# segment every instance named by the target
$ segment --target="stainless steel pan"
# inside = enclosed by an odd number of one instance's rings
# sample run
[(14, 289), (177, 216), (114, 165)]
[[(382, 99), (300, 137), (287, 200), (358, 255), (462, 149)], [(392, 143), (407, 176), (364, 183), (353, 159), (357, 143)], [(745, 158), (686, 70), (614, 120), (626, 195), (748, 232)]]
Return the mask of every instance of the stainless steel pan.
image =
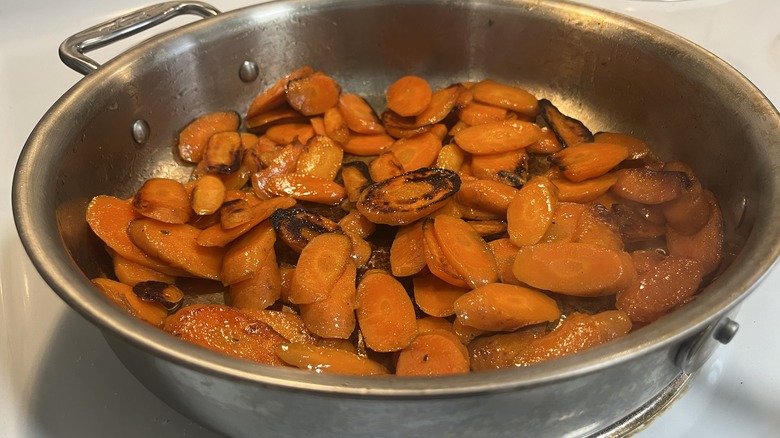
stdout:
[[(14, 216), (25, 248), (44, 279), (68, 304), (101, 329), (121, 361), (153, 392), (175, 408), (212, 429), (234, 436), (549, 436), (587, 436), (613, 423), (698, 368), (718, 342), (728, 342), (738, 325), (728, 317), (761, 280), (779, 254), (778, 215), (780, 115), (753, 85), (714, 55), (670, 33), (639, 21), (572, 3), (543, 0), (382, 1), (339, 0), (333, 1), (278, 1), (222, 14), (200, 3), (170, 3), (94, 28), (63, 43), (62, 58), (86, 76), (51, 107), (32, 133), (20, 157), (13, 186)], [(435, 85), (486, 77), (517, 84), (551, 101), (595, 130), (629, 132), (650, 142), (662, 158), (686, 160), (721, 202), (727, 227), (728, 266), (697, 300), (669, 316), (618, 341), (573, 356), (532, 367), (441, 378), (393, 379), (326, 376), (252, 364), (186, 344), (129, 316), (105, 300), (88, 282), (109, 266), (100, 244), (84, 223), (85, 204), (96, 194), (131, 195), (144, 179), (157, 175), (187, 178), (172, 153), (176, 131), (200, 113), (224, 109), (244, 111), (252, 97), (287, 72), (305, 63), (326, 71), (349, 90), (381, 102), (382, 91), (397, 77), (411, 73), (426, 77)], [(213, 16), (154, 38), (99, 67), (83, 53), (111, 42), (114, 34), (138, 30), (182, 12)]]

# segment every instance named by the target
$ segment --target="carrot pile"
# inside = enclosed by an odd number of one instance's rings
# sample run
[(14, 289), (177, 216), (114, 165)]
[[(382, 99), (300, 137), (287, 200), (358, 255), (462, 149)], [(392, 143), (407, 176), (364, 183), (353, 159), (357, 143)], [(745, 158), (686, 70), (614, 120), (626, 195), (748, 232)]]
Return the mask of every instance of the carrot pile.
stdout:
[(232, 111), (209, 113), (196, 118), (178, 134), (178, 158), (194, 167), (190, 182), (152, 177), (128, 200), (100, 194), (89, 203), (85, 219), (112, 256), (114, 272), (92, 281), (107, 297), (137, 317), (184, 340), (237, 357), (272, 365), (296, 367), (322, 373), (420, 375), (437, 375), (530, 365), (587, 349), (622, 336), (691, 301), (716, 274), (723, 255), (723, 224), (717, 201), (683, 162), (662, 162), (643, 141), (626, 134), (590, 131), (584, 124), (520, 88), (488, 79), (433, 89), (423, 77), (404, 76), (386, 88), (386, 109), (379, 115), (363, 97), (345, 91), (330, 75), (302, 66), (256, 96), (243, 117)]

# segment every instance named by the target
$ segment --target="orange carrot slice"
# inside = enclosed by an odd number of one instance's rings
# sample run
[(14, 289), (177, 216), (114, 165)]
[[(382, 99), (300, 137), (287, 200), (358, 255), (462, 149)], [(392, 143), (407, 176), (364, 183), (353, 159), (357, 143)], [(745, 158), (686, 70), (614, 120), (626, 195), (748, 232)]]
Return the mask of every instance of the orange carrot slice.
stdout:
[(177, 181), (165, 178), (151, 178), (146, 180), (136, 193), (132, 202), (133, 208), (142, 215), (163, 222), (175, 224), (187, 223), (192, 215), (189, 194), (183, 185)]
[(416, 336), (409, 346), (403, 349), (398, 356), (396, 367), (396, 376), (429, 376), (458, 374), (470, 372), (468, 352), (455, 335), (447, 331), (429, 331)]
[(388, 370), (378, 362), (341, 349), (330, 347), (293, 343), (280, 346), (275, 350), (277, 355), (287, 364), (303, 369), (323, 374), (370, 375), (378, 375), (389, 374)]
[(270, 249), (259, 267), (248, 278), (230, 284), (229, 299), (231, 306), (241, 309), (256, 309), (260, 310), (269, 307), (279, 299), (281, 295), (281, 275), (275, 252)]
[(517, 246), (531, 245), (540, 241), (550, 226), (555, 213), (557, 201), (557, 193), (553, 185), (547, 178), (539, 176), (533, 178), (523, 186), (509, 204), (506, 213), (508, 234), (513, 244)]
[(197, 244), (208, 247), (212, 246), (223, 247), (244, 234), (269, 217), (277, 210), (290, 208), (295, 205), (295, 200), (288, 197), (278, 197), (266, 200), (249, 207), (250, 219), (240, 225), (230, 228), (225, 228), (219, 223), (202, 230), (197, 239)]
[(519, 190), (515, 188), (499, 182), (485, 179), (480, 179), (476, 180), (466, 180), (462, 181), (460, 189), (456, 196), (457, 202), (462, 205), (485, 211), (506, 215), (507, 211), (512, 200), (520, 194)]
[(568, 202), (587, 203), (595, 200), (600, 196), (608, 192), (617, 180), (617, 176), (613, 171), (599, 177), (592, 178), (579, 182), (573, 182), (565, 178), (558, 178), (550, 180), (556, 187), (559, 201), (564, 202)]
[(249, 317), (263, 322), (268, 325), (275, 331), (281, 335), (288, 341), (292, 343), (311, 344), (317, 344), (318, 338), (308, 331), (300, 315), (286, 311), (246, 309), (241, 310)]
[(338, 102), (341, 91), (341, 87), (330, 77), (318, 71), (313, 74), (294, 79), (288, 81), (285, 88), (286, 98), (291, 107), (306, 116), (310, 116), (322, 114), (327, 110), (335, 106)]
[(439, 215), (434, 219), (433, 228), (441, 250), (448, 262), (467, 283), (470, 287), (475, 288), (498, 280), (498, 269), (495, 259), (486, 242), (463, 220), (448, 215)]
[(436, 162), (437, 158), (442, 147), (441, 140), (436, 136), (430, 132), (427, 132), (413, 136), (396, 140), (389, 150), (396, 157), (403, 167), (404, 171), (410, 171), (425, 167), (429, 167)]
[(132, 315), (157, 327), (162, 326), (164, 320), (167, 316), (167, 310), (161, 304), (142, 300), (134, 293), (132, 287), (126, 284), (105, 278), (96, 278), (91, 281), (106, 297)]
[(339, 278), (341, 278), (352, 253), (352, 242), (348, 236), (338, 233), (323, 233), (310, 240), (301, 253), (294, 273), (288, 298), (293, 304), (308, 304), (326, 299)]
[(382, 125), (371, 106), (361, 97), (355, 94), (345, 93), (338, 98), (338, 108), (341, 113), (343, 119), (351, 131), (361, 134), (384, 134), (384, 129)]
[(439, 241), (434, 230), (433, 219), (428, 219), (422, 222), (424, 249), (426, 264), (431, 273), (446, 282), (458, 287), (468, 288), (469, 286), (465, 279), (462, 277), (450, 263), (448, 258), (443, 253), (440, 246)]
[(398, 228), (390, 249), (390, 263), (392, 274), (397, 277), (404, 277), (416, 274), (422, 270), (426, 265), (426, 261), (424, 249), (424, 240), (422, 228), (422, 222), (418, 221)]
[(187, 162), (196, 163), (202, 160), (203, 153), (206, 148), (209, 138), (215, 133), (227, 131), (235, 131), (239, 128), (240, 119), (237, 113), (231, 111), (210, 113), (199, 117), (186, 126), (179, 135), (177, 147), (181, 158)]
[(670, 227), (667, 231), (667, 243), (669, 254), (696, 260), (702, 263), (705, 273), (708, 274), (716, 270), (720, 264), (724, 254), (724, 240), (723, 217), (714, 195), (709, 190), (702, 193), (706, 198), (710, 207), (709, 219), (705, 225), (695, 233), (688, 235), (683, 234)]
[(446, 282), (431, 274), (413, 277), (414, 297), (415, 302), (420, 309), (428, 315), (440, 317), (446, 317), (455, 314), (454, 302), (470, 289), (457, 287)]
[(264, 221), (235, 241), (227, 248), (222, 261), (220, 277), (224, 285), (231, 285), (251, 278), (262, 268), (268, 257), (269, 252), (273, 252), (273, 248), (276, 241), (276, 236), (270, 221)]
[(249, 119), (259, 114), (264, 113), (277, 108), (286, 102), (285, 90), (287, 83), (291, 80), (311, 75), (315, 72), (310, 66), (304, 66), (295, 70), (279, 80), (273, 85), (256, 96), (252, 101), (247, 112), (246, 118)]
[(463, 129), (454, 136), (455, 142), (465, 151), (477, 155), (492, 154), (510, 151), (519, 150), (537, 141), (542, 136), (540, 127), (532, 122), (516, 121), (502, 121), (473, 126)]
[(300, 314), (308, 330), (318, 336), (325, 338), (348, 339), (353, 333), (356, 326), (355, 306), (356, 294), (356, 285), (355, 287), (357, 269), (353, 263), (347, 261), (343, 274), (336, 281), (324, 300), (306, 304), (299, 305)]
[(552, 156), (552, 162), (561, 169), (562, 173), (571, 181), (578, 182), (603, 175), (611, 170), (629, 156), (628, 148), (622, 145), (607, 143), (582, 143), (573, 147), (569, 147), (557, 153)]
[(470, 353), (470, 362), (472, 371), (478, 371), (505, 368), (510, 368), (515, 366), (514, 359), (518, 355), (525, 351), (529, 346), (531, 341), (542, 336), (543, 333), (536, 331), (519, 331), (511, 333), (503, 333), (480, 337), (474, 340), (467, 346)]
[(176, 277), (168, 275), (144, 266), (133, 262), (125, 258), (111, 250), (114, 273), (119, 281), (130, 286), (147, 281), (154, 281), (171, 284), (176, 280)]
[(360, 328), (368, 348), (380, 352), (398, 351), (409, 345), (417, 333), (417, 326), (414, 307), (412, 302), (403, 286), (392, 276), (382, 271), (373, 270), (366, 273), (357, 288), (357, 317)]
[(560, 311), (556, 301), (540, 291), (526, 287), (499, 283), (491, 283), (477, 288), (463, 295), (455, 301), (454, 306), (459, 320), (464, 324), (481, 330), (492, 331), (512, 331), (524, 326), (555, 321), (560, 317)]
[(360, 156), (368, 156), (377, 155), (390, 148), (396, 139), (386, 134), (351, 134), (347, 142), (342, 144), (343, 150), (350, 154)]
[(288, 196), (294, 199), (330, 205), (338, 205), (346, 196), (346, 192), (343, 186), (331, 180), (317, 176), (297, 174), (283, 174), (268, 178), (264, 188), (269, 193), (275, 196)]
[(461, 85), (457, 84), (438, 90), (432, 94), (430, 103), (424, 111), (415, 116), (414, 126), (434, 125), (445, 119), (456, 106), (458, 98), (463, 90)]
[(386, 91), (387, 108), (402, 116), (415, 116), (423, 112), (430, 104), (432, 95), (432, 91), (426, 80), (417, 76), (405, 76), (398, 79), (390, 85)]
[(535, 96), (521, 88), (499, 83), (493, 80), (488, 79), (479, 82), (471, 88), (474, 100), (491, 105), (507, 109), (530, 116), (536, 116), (538, 112), (538, 102)]

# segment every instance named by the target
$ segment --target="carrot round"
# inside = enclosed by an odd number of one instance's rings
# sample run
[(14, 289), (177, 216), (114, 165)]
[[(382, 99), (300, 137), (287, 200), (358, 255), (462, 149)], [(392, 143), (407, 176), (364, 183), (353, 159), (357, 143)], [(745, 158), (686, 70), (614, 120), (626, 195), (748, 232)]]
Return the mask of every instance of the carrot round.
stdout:
[(530, 122), (518, 121), (502, 121), (483, 124), (466, 128), (454, 135), (455, 142), (465, 151), (476, 155), (501, 153), (503, 152), (519, 150), (537, 141), (542, 135), (541, 130), (538, 125)]
[(350, 261), (352, 250), (352, 242), (348, 236), (338, 233), (323, 233), (311, 239), (301, 252), (293, 276), (290, 291), (288, 298), (293, 304), (306, 304), (325, 300)]
[(380, 364), (370, 359), (359, 356), (354, 353), (337, 348), (295, 343), (279, 345), (275, 350), (277, 356), (286, 363), (302, 369), (324, 374), (373, 375), (389, 374), (388, 370)]
[[(252, 277), (264, 267), (264, 263), (270, 262), (268, 258), (269, 253), (273, 252), (276, 236), (270, 221), (264, 221), (228, 246), (222, 261), (220, 277), (224, 285), (229, 285), (237, 283)], [(206, 249), (208, 247), (200, 247)]]
[(512, 199), (507, 208), (507, 223), (508, 233), (512, 243), (518, 246), (531, 245), (540, 241), (550, 226), (555, 213), (557, 201), (557, 193), (553, 185), (547, 178), (539, 176), (530, 180), (521, 188), (516, 196)]
[(481, 330), (492, 331), (511, 331), (529, 325), (554, 321), (558, 319), (561, 314), (556, 301), (538, 290), (520, 286), (498, 283), (491, 283), (475, 289), (463, 295), (455, 301), (454, 306), (459, 320), (464, 324)]
[(329, 338), (346, 339), (351, 336), (356, 326), (355, 307), (356, 289), (355, 285), (356, 277), (356, 268), (353, 263), (347, 262), (343, 273), (330, 290), (327, 297), (323, 300), (307, 304), (299, 305), (300, 314), (308, 330), (320, 337)]
[(281, 276), (275, 253), (272, 249), (268, 252), (259, 268), (248, 278), (231, 284), (229, 293), (231, 306), (241, 309), (264, 309), (270, 306), (280, 298), (281, 292)]
[(431, 274), (425, 275), (413, 278), (414, 298), (415, 302), (420, 309), (428, 315), (439, 317), (446, 317), (455, 314), (454, 302), (470, 289), (453, 286), (446, 282)]
[(468, 223), (458, 218), (446, 215), (439, 215), (434, 220), (433, 228), (442, 252), (448, 262), (467, 283), (470, 287), (475, 288), (498, 280), (498, 268), (494, 257), (487, 244)]
[(430, 104), (432, 95), (432, 91), (426, 80), (417, 76), (403, 76), (398, 79), (387, 88), (386, 93), (386, 104), (389, 109), (402, 116), (415, 116), (423, 112)]
[(396, 376), (430, 376), (466, 373), (470, 370), (468, 352), (455, 335), (447, 331), (439, 330), (434, 330), (417, 335), (410, 345), (400, 352), (396, 365)]
[(290, 80), (286, 83), (286, 98), (291, 107), (298, 111), (305, 116), (310, 116), (322, 114), (328, 109), (333, 107), (337, 104), (341, 92), (341, 88), (330, 76), (317, 72), (310, 75)]
[(426, 261), (424, 249), (424, 240), (422, 228), (422, 222), (418, 221), (410, 224), (398, 227), (392, 244), (390, 250), (390, 264), (393, 275), (400, 277), (410, 276), (419, 273), (426, 265)]
[(160, 303), (145, 301), (139, 298), (133, 291), (131, 286), (112, 280), (104, 278), (96, 278), (91, 281), (106, 296), (113, 302), (134, 316), (153, 325), (158, 327), (162, 326), (164, 320), (167, 315), (166, 309)]
[(368, 348), (380, 352), (398, 351), (406, 347), (410, 343), (417, 333), (417, 326), (414, 307), (405, 289), (394, 277), (382, 271), (370, 271), (365, 274), (357, 288), (357, 317), (360, 328)]

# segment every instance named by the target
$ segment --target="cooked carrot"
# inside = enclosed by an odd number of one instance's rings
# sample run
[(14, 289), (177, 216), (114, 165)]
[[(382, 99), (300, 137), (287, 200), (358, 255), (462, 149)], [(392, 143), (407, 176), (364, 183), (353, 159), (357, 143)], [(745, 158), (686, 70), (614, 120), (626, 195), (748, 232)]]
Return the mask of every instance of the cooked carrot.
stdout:
[(331, 205), (336, 205), (346, 198), (346, 193), (345, 188), (333, 181), (328, 179), (315, 176), (296, 174), (283, 174), (270, 177), (265, 188), (268, 192), (276, 196), (287, 196), (299, 200)]
[(277, 109), (272, 110), (249, 117), (245, 121), (248, 130), (257, 135), (264, 134), (269, 128), (278, 124), (291, 123), (304, 123), (308, 119), (299, 112), (291, 108), (287, 104)]
[(291, 72), (287, 75), (279, 80), (273, 85), (256, 96), (250, 104), (246, 117), (248, 119), (258, 114), (272, 110), (286, 103), (285, 89), (287, 84), (290, 80), (295, 79), (313, 74), (314, 70), (308, 66), (303, 66)]
[(341, 164), (343, 159), (343, 149), (333, 140), (324, 136), (314, 136), (306, 143), (304, 152), (299, 156), (296, 167), (295, 173), (313, 176), (330, 180), (334, 180), (341, 168)]
[(168, 313), (164, 306), (158, 303), (141, 300), (133, 291), (132, 287), (126, 284), (105, 278), (96, 278), (91, 281), (106, 297), (132, 315), (157, 327), (162, 326), (164, 320)]
[(442, 330), (451, 332), (454, 334), (452, 323), (447, 319), (442, 317), (424, 316), (424, 317), (417, 319), (417, 330), (418, 334), (435, 330)]
[(441, 215), (434, 219), (433, 228), (443, 255), (447, 258), (448, 262), (467, 283), (470, 287), (475, 288), (498, 280), (498, 269), (495, 259), (486, 242), (463, 220), (451, 216)]
[(285, 304), (289, 305), (294, 304), (289, 301), (289, 296), (291, 288), (292, 280), (295, 271), (295, 267), (291, 266), (287, 266), (283, 267), (280, 267), (281, 281), (281, 288), (280, 301)]
[(542, 134), (538, 140), (525, 148), (524, 150), (530, 153), (541, 154), (553, 154), (561, 151), (563, 147), (553, 131), (546, 126), (541, 128)]
[(204, 247), (196, 243), (197, 237), (201, 230), (188, 224), (167, 224), (151, 219), (145, 218), (132, 221), (128, 226), (128, 233), (132, 242), (148, 254), (165, 262), (174, 267), (182, 269), (198, 277), (216, 280), (220, 280), (220, 272), (225, 249), (217, 247)]
[(462, 180), (461, 187), (456, 196), (457, 202), (461, 205), (470, 207), (502, 215), (506, 215), (507, 210), (512, 200), (520, 194), (520, 190), (502, 183), (491, 180), (480, 179), (476, 180)]
[(295, 252), (300, 253), (307, 244), (315, 237), (323, 233), (342, 232), (338, 224), (332, 220), (316, 212), (300, 206), (290, 208), (277, 210), (271, 215), (270, 219), (279, 240), (284, 243)]
[(580, 121), (561, 113), (548, 99), (542, 99), (538, 102), (540, 115), (550, 129), (553, 131), (563, 147), (572, 147), (580, 144), (593, 142), (594, 137), (590, 130)]
[(537, 141), (541, 136), (541, 129), (534, 123), (522, 121), (503, 121), (487, 123), (466, 128), (455, 134), (454, 141), (465, 151), (477, 155), (491, 154), (519, 150)]
[[(525, 175), (527, 171), (528, 154), (523, 150), (512, 150), (493, 154), (477, 155), (473, 155), (471, 161), (471, 169), (473, 174), (476, 178), (496, 181), (504, 183), (510, 183), (507, 179), (508, 176), (512, 176), (517, 179), (521, 175)], [(512, 185), (518, 187), (522, 186), (523, 181), (511, 181)]]
[(220, 225), (224, 229), (229, 229), (253, 222), (258, 212), (256, 208), (259, 204), (266, 201), (262, 201), (253, 192), (235, 191), (231, 191), (225, 193), (225, 199), (219, 210)]
[(499, 280), (501, 283), (512, 284), (519, 284), (512, 271), (515, 256), (518, 250), (518, 247), (511, 243), (510, 238), (500, 238), (488, 242), (488, 246), (493, 254), (497, 264), (498, 270)]
[(449, 143), (442, 146), (440, 150), (435, 163), (435, 167), (442, 168), (458, 172), (461, 168), (465, 159), (464, 151), (454, 143)]
[(130, 286), (133, 286), (138, 283), (146, 281), (157, 281), (172, 284), (176, 279), (176, 277), (168, 275), (131, 261), (112, 251), (112, 258), (114, 273), (119, 281)]
[(674, 199), (691, 184), (685, 172), (671, 171), (659, 171), (643, 168), (630, 168), (615, 171), (616, 181), (610, 190), (620, 197), (626, 199), (644, 204), (661, 204)]
[(338, 107), (333, 107), (326, 111), (323, 116), (323, 122), (326, 135), (342, 145), (346, 144), (350, 137), (349, 127), (344, 120)]
[(500, 235), (505, 235), (507, 228), (506, 221), (500, 220), (473, 220), (466, 223), (479, 235), (484, 238)]
[(338, 108), (344, 121), (351, 131), (360, 134), (384, 134), (384, 129), (376, 114), (369, 104), (361, 97), (355, 94), (349, 93), (343, 93), (338, 100)]
[(219, 223), (211, 226), (201, 231), (197, 238), (197, 244), (208, 247), (212, 246), (223, 247), (244, 234), (253, 228), (258, 224), (272, 215), (276, 210), (290, 208), (295, 204), (295, 200), (287, 197), (279, 197), (266, 200), (254, 205), (250, 206), (250, 219), (241, 225), (226, 229)]
[(515, 366), (514, 358), (526, 350), (529, 346), (530, 342), (542, 336), (542, 332), (529, 330), (510, 333), (503, 333), (480, 337), (469, 343), (468, 348), (470, 355), (470, 363), (472, 371), (479, 371), (504, 368), (511, 368)]
[(413, 278), (414, 300), (418, 307), (427, 315), (441, 317), (446, 317), (455, 314), (454, 301), (471, 289), (465, 288), (457, 287), (445, 282), (434, 275), (430, 274), (425, 275), (419, 276)]
[(521, 88), (505, 84), (499, 83), (493, 80), (487, 79), (476, 84), (470, 89), (476, 101), (499, 107), (508, 109), (529, 116), (536, 116), (538, 112), (538, 102), (535, 96)]
[(449, 259), (444, 255), (434, 229), (433, 219), (427, 219), (422, 222), (424, 249), (426, 264), (431, 273), (446, 282), (458, 287), (468, 288), (469, 285), (456, 269), (449, 263)]
[(386, 103), (388, 108), (402, 116), (415, 116), (421, 113), (428, 107), (431, 101), (432, 91), (426, 80), (417, 76), (410, 76), (400, 77), (388, 87), (386, 91)]
[(241, 309), (264, 309), (270, 306), (280, 298), (281, 292), (281, 275), (277, 261), (275, 252), (271, 250), (267, 254), (258, 268), (247, 278), (230, 284), (229, 299), (231, 306)]
[(328, 338), (348, 339), (353, 333), (356, 326), (355, 306), (356, 294), (356, 267), (352, 262), (347, 262), (344, 271), (336, 281), (324, 300), (299, 305), (300, 314), (308, 330), (319, 337)]
[(350, 238), (340, 233), (323, 233), (313, 238), (302, 250), (293, 276), (288, 299), (295, 304), (308, 304), (326, 299), (337, 280), (341, 277), (348, 264), (352, 251), (352, 244)]
[(341, 175), (348, 199), (352, 203), (357, 202), (362, 191), (372, 183), (367, 164), (362, 161), (353, 161), (343, 163), (342, 168)]
[(351, 134), (347, 142), (342, 144), (343, 150), (348, 153), (359, 156), (368, 156), (377, 155), (390, 148), (390, 146), (394, 143), (395, 139), (387, 134)]
[(432, 94), (430, 103), (427, 108), (415, 116), (414, 126), (433, 125), (439, 123), (447, 117), (455, 107), (459, 96), (463, 89), (462, 85), (456, 84), (436, 91)]
[(610, 171), (617, 165), (627, 158), (629, 153), (628, 148), (622, 145), (607, 143), (583, 143), (573, 147), (569, 147), (553, 155), (551, 159), (553, 164), (559, 167), (563, 174), (571, 181), (578, 182), (603, 175)]
[(260, 310), (250, 309), (242, 309), (242, 312), (252, 319), (258, 320), (268, 325), (287, 340), (292, 343), (309, 344), (316, 344), (319, 339), (306, 329), (305, 325), (300, 315), (284, 311), (280, 311), (264, 309)]
[(325, 129), (324, 116), (319, 116), (315, 117), (311, 117), (309, 121), (313, 130), (315, 135), (322, 136), (328, 136), (328, 135)]
[(379, 182), (384, 181), (402, 174), (405, 172), (402, 164), (395, 155), (394, 153), (388, 150), (382, 153), (371, 161), (368, 165), (369, 172), (371, 179), (375, 182)]
[(617, 175), (612, 171), (601, 176), (584, 180), (580, 182), (573, 182), (565, 178), (550, 179), (556, 187), (559, 201), (566, 202), (570, 202), (587, 203), (593, 201), (608, 191), (614, 185), (617, 180)]
[(339, 220), (338, 224), (344, 232), (356, 235), (364, 239), (373, 234), (376, 229), (376, 224), (370, 221), (356, 210), (350, 210), (346, 215)]
[(396, 365), (396, 376), (429, 376), (459, 374), (470, 372), (468, 352), (455, 335), (447, 331), (429, 331), (416, 336), (409, 346), (400, 351)]
[(671, 171), (680, 171), (685, 173), (691, 184), (687, 187), (674, 199), (663, 204), (662, 211), (669, 227), (682, 234), (689, 235), (694, 233), (699, 230), (707, 223), (710, 213), (710, 206), (701, 184), (690, 167), (680, 162), (671, 162), (664, 165), (664, 170)]
[(681, 234), (673, 228), (668, 228), (666, 236), (669, 253), (673, 255), (693, 259), (702, 263), (705, 275), (711, 273), (717, 269), (724, 255), (724, 240), (723, 217), (714, 195), (709, 191), (705, 190), (704, 194), (710, 207), (709, 219), (705, 225), (695, 233), (688, 235)]
[(226, 131), (213, 134), (209, 139), (199, 166), (204, 165), (207, 172), (217, 174), (230, 174), (236, 171), (240, 167), (243, 149), (241, 134), (234, 131)]
[(276, 354), (286, 363), (302, 369), (324, 374), (371, 375), (378, 375), (389, 374), (388, 370), (378, 362), (341, 349), (329, 347), (294, 343), (279, 346), (276, 350)]
[(611, 310), (592, 315), (580, 313), (574, 313), (570, 315), (553, 331), (530, 342), (528, 347), (520, 354), (515, 357), (515, 366), (525, 366), (579, 352), (605, 343), (625, 335), (631, 330), (632, 325), (630, 320), (624, 312), (617, 310)]
[(221, 179), (213, 175), (205, 175), (194, 182), (191, 204), (193, 211), (200, 216), (213, 214), (217, 212), (224, 201), (226, 189), (224, 184)]
[(429, 167), (435, 163), (442, 147), (441, 140), (436, 136), (428, 131), (411, 137), (396, 140), (389, 149), (389, 152), (393, 153), (403, 167), (404, 171), (410, 171), (425, 167)]
[(224, 112), (216, 112), (203, 115), (197, 118), (186, 126), (179, 134), (177, 146), (180, 158), (188, 162), (197, 163), (201, 160), (209, 139), (214, 133), (228, 131), (235, 131), (239, 128), (240, 119), (237, 113), (230, 111)]
[(358, 323), (367, 347), (378, 352), (398, 351), (409, 345), (417, 333), (417, 327), (414, 306), (405, 289), (396, 279), (386, 272), (373, 270), (366, 273), (361, 280), (357, 289), (357, 304), (356, 308)]
[(136, 193), (132, 202), (133, 208), (142, 215), (162, 222), (174, 224), (182, 224), (188, 222), (192, 214), (188, 192), (183, 185), (177, 181), (165, 178), (151, 178), (146, 180)]
[(312, 116), (322, 114), (327, 110), (335, 106), (338, 102), (341, 91), (341, 87), (330, 77), (320, 72), (316, 72), (312, 74), (289, 80), (285, 86), (286, 99), (292, 108), (298, 111), (305, 116)]
[(475, 339), (485, 334), (490, 332), (466, 325), (461, 319), (456, 316), (455, 320), (453, 321), (452, 328), (453, 331), (463, 345), (467, 345)]
[(646, 271), (638, 275), (636, 280), (625, 290), (617, 294), (616, 305), (617, 309), (624, 311), (632, 321), (647, 323), (652, 322), (663, 316), (669, 311), (689, 301), (699, 289), (704, 273), (704, 266), (697, 260), (671, 255), (666, 257)]
[(532, 245), (540, 241), (550, 226), (555, 213), (557, 201), (557, 192), (552, 183), (546, 177), (534, 177), (523, 186), (509, 204), (506, 215), (509, 237), (516, 246)]
[(624, 245), (617, 222), (610, 210), (600, 204), (594, 204), (586, 208), (580, 216), (572, 241), (583, 243), (589, 243), (617, 250), (624, 250)]
[(486, 123), (497, 122), (505, 120), (507, 116), (507, 109), (491, 105), (488, 105), (476, 102), (470, 102), (462, 107), (458, 112), (459, 119), (470, 126), (480, 125)]
[(573, 241), (579, 224), (580, 218), (588, 205), (571, 202), (557, 202), (554, 215), (550, 225), (539, 242)]
[[(611, 207), (612, 212), (620, 230), (623, 240), (628, 243), (645, 241), (655, 239), (661, 237), (667, 231), (663, 220), (659, 223), (649, 219), (653, 210), (644, 208), (641, 204), (634, 203), (616, 198)], [(649, 207), (658, 207), (656, 206), (646, 206)]]
[(155, 302), (161, 304), (169, 313), (177, 310), (182, 306), (185, 295), (183, 291), (175, 285), (151, 280), (153, 281), (145, 281), (138, 283), (132, 287), (133, 293), (142, 300), (148, 302)]
[(614, 294), (626, 288), (633, 280), (636, 274), (630, 255), (624, 252), (584, 243), (554, 242), (533, 245), (520, 248), (514, 261), (513, 272), (518, 280), (536, 288), (574, 296), (598, 296)]
[(645, 142), (638, 138), (627, 134), (604, 132), (599, 132), (594, 135), (594, 141), (597, 142), (620, 144), (626, 146), (629, 151), (629, 155), (627, 159), (633, 160), (643, 159), (653, 154), (649, 146)]
[(222, 263), (220, 278), (225, 285), (230, 285), (252, 278), (263, 268), (265, 263), (270, 263), (268, 256), (269, 252), (273, 252), (273, 248), (276, 241), (276, 237), (270, 221), (265, 220), (233, 242), (227, 248)]
[(410, 224), (398, 227), (392, 244), (390, 250), (390, 262), (392, 274), (398, 277), (404, 277), (416, 274), (422, 270), (426, 265), (426, 260), (424, 250), (424, 240), (422, 228), (422, 222), (418, 221)]
[(266, 130), (265, 135), (267, 138), (276, 143), (285, 145), (291, 143), (296, 139), (303, 144), (307, 143), (315, 134), (311, 123), (307, 122), (289, 123), (282, 123), (273, 125)]
[(274, 349), (288, 341), (266, 324), (250, 317), (238, 309), (228, 306), (212, 304), (208, 305), (203, 304), (185, 307), (167, 318), (162, 329), (185, 341), (232, 356), (270, 365), (282, 365), (283, 363), (275, 354)]
[(460, 321), (464, 324), (481, 330), (492, 331), (512, 331), (525, 326), (558, 320), (561, 314), (556, 301), (540, 291), (527, 287), (498, 283), (490, 283), (477, 288), (459, 297), (454, 303), (455, 311)]

